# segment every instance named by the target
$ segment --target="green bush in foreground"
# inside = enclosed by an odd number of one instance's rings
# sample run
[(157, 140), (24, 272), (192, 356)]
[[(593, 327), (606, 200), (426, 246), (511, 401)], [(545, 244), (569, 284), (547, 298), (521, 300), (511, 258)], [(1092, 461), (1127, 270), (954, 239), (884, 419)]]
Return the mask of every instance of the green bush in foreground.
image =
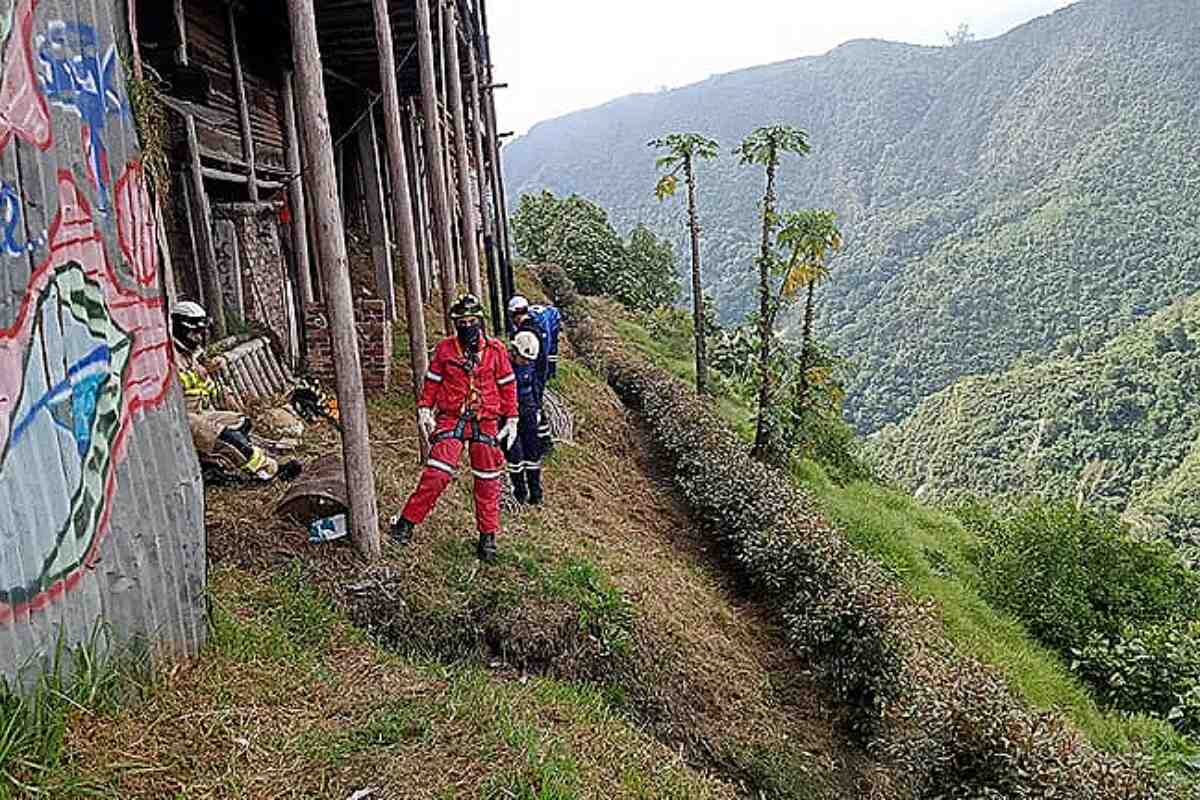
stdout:
[(959, 512), (966, 525), (978, 531), (983, 541), (977, 560), (988, 601), (1018, 617), (1037, 639), (1065, 653), (1084, 644), (1093, 634), (1117, 638), (1126, 626), (1194, 618), (1200, 608), (1200, 576), (1186, 569), (1169, 546), (1131, 540), (1114, 517), (1066, 503), (1035, 502), (1019, 512), (1000, 517), (977, 505)]
[(1132, 540), (1116, 518), (1067, 503), (1036, 502), (1015, 513), (1002, 517), (981, 506), (968, 506), (958, 512), (964, 523), (978, 532), (983, 542), (976, 557), (986, 600), (1016, 617), (1037, 639), (1060, 653), (1093, 689), (1103, 704), (1125, 711), (1147, 713), (1172, 722), (1181, 732), (1200, 732), (1200, 636), (1192, 622), (1200, 618), (1200, 575), (1186, 568), (1170, 545)]
[(1151, 713), (1173, 723), (1183, 734), (1200, 735), (1200, 624), (1182, 625), (1172, 622), (1137, 628), (1129, 625), (1118, 637), (1108, 637), (1096, 633), (1080, 648), (1072, 650), (1072, 667), (1094, 687), (1104, 703), (1126, 711)]
[(1098, 753), (1056, 714), (1034, 714), (1012, 695), (995, 671), (953, 651), (929, 610), (916, 603), (838, 531), (828, 526), (782, 473), (750, 459), (742, 442), (704, 402), (696, 398), (680, 381), (630, 355), (587, 314), (558, 270), (544, 267), (542, 277), (568, 318), (574, 347), (605, 373), (620, 396), (641, 413), (695, 519), (711, 529), (724, 555), (782, 624), (790, 644), (823, 676), (834, 695), (847, 707), (849, 720), (880, 764), (861, 793), (866, 797), (1073, 798), (1103, 800), (1170, 797), (1139, 762)]

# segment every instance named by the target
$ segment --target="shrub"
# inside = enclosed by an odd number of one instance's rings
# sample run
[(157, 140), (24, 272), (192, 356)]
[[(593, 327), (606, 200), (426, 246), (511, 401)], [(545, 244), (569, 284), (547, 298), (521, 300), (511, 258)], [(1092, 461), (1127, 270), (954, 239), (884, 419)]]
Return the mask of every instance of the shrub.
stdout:
[(1125, 711), (1150, 713), (1168, 720), (1184, 734), (1200, 734), (1200, 624), (1181, 625), (1171, 622), (1138, 627), (1128, 626), (1117, 638), (1094, 634), (1083, 647), (1073, 650), (1072, 668), (1094, 687), (1105, 703)]
[(1109, 515), (1061, 503), (1036, 502), (1016, 513), (1001, 518), (981, 506), (966, 507), (960, 514), (965, 524), (979, 532), (983, 540), (977, 559), (986, 600), (1019, 618), (1036, 638), (1067, 656), (1072, 649), (1085, 647), (1096, 636), (1119, 640), (1127, 626), (1196, 618), (1200, 596), (1200, 576), (1186, 568), (1168, 545), (1136, 541), (1128, 537), (1120, 522)]

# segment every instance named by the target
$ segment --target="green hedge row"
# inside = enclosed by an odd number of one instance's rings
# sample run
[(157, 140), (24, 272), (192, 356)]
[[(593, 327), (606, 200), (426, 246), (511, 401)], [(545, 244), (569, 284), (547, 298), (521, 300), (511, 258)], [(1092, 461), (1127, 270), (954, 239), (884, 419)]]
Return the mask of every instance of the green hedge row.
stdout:
[(920, 605), (815, 512), (812, 505), (784, 474), (750, 459), (747, 447), (717, 414), (674, 377), (628, 352), (602, 322), (591, 319), (562, 270), (546, 265), (538, 271), (544, 285), (564, 314), (574, 349), (603, 374), (625, 402), (641, 414), (695, 520), (710, 528), (724, 555), (760, 599), (774, 610), (793, 648), (825, 679), (833, 695), (846, 706), (851, 725), (879, 763), (861, 794), (873, 798), (1077, 798), (1081, 800), (1132, 800), (1169, 797), (1141, 760), (1099, 754), (1059, 715), (1035, 713), (1017, 699), (993, 670), (956, 652), (942, 633), (933, 610)]

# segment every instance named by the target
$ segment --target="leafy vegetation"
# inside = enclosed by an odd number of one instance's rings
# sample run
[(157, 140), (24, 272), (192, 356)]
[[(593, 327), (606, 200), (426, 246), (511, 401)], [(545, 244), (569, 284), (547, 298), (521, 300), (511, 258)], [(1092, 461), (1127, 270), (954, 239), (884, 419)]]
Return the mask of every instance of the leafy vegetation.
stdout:
[(548, 192), (523, 197), (511, 220), (514, 239), (522, 255), (530, 260), (560, 264), (583, 292), (604, 293), (614, 297), (630, 308), (650, 310), (673, 302), (679, 292), (675, 261), (670, 244), (659, 239), (644, 226), (635, 226), (627, 245), (609, 223), (607, 213), (598, 205), (578, 196), (561, 199)]
[[(1052, 715), (1031, 715), (993, 672), (947, 645), (920, 605), (822, 520), (811, 504), (775, 471), (748, 459), (742, 442), (706, 406), (665, 373), (626, 351), (620, 342), (601, 332), (578, 301), (568, 307), (577, 349), (605, 369), (611, 383), (639, 411), (671, 466), (674, 482), (697, 517), (707, 523), (722, 550), (755, 593), (768, 601), (782, 622), (793, 646), (805, 655), (847, 707), (857, 729), (889, 766), (875, 774), (871, 790), (890, 796), (1043, 797), (1060, 792), (1075, 797), (1167, 797), (1173, 793), (1118, 759), (1097, 755)], [(549, 283), (566, 286), (557, 276)]]
[(982, 537), (975, 559), (980, 573), (982, 594), (991, 604), (1016, 616), (1037, 639), (1061, 654), (1110, 707), (1156, 715), (1186, 732), (1200, 731), (1200, 641), (1190, 626), (1200, 621), (1200, 575), (1185, 567), (1169, 546), (1132, 540), (1116, 518), (1063, 503), (1035, 503), (1020, 511), (1001, 516), (977, 504), (961, 510), (963, 521)]
[[(1200, 230), (1195, 223), (1200, 161), (1193, 156), (1200, 133), (1194, 90), (1200, 83), (1200, 7), (1192, 0), (1083, 0), (996, 39), (934, 49), (879, 41), (852, 41), (829, 53), (722, 75), (667, 92), (629, 97), (537, 126), (505, 148), (505, 170), (513, 197), (545, 189), (586, 195), (611, 210), (618, 225), (641, 222), (684, 247), (684, 209), (655, 202), (644, 190), (656, 178), (643, 148), (668, 119), (673, 128), (704, 130), (720, 141), (740, 141), (752, 128), (774, 119), (796, 119), (808, 133), (814, 152), (780, 180), (781, 208), (828, 207), (839, 214), (847, 244), (836, 261), (817, 320), (817, 334), (839, 352), (852, 354), (857, 368), (848, 385), (849, 418), (864, 433), (903, 419), (923, 399), (962, 378), (1007, 368), (1023, 355), (1033, 359), (1091, 354), (1147, 316), (1200, 289)], [(751, 270), (760, 247), (755, 209), (762, 196), (761, 179), (726, 158), (709, 166), (697, 210), (704, 221), (704, 290), (712, 293), (725, 323), (741, 320), (757, 303)]]
[(1039, 495), (1048, 498), (1068, 498), (1122, 514), (1142, 536), (1165, 537), (1177, 545), (1196, 547), (1200, 520), (1200, 404), (1200, 300), (1200, 296), (1176, 304), (1131, 329), (1097, 352), (1079, 356), (1064, 356), (999, 374), (966, 379), (926, 400), (905, 423), (887, 428), (869, 445), (881, 473), (930, 499), (952, 500), (965, 494), (1005, 498)]

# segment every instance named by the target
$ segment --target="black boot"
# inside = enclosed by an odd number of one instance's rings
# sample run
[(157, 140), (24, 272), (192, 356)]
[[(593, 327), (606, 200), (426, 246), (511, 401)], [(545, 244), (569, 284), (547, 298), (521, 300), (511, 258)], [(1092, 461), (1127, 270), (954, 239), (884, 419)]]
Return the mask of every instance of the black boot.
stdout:
[(529, 503), (536, 506), (541, 504), (543, 499), (543, 493), (541, 481), (541, 469), (527, 469), (526, 474), (526, 478), (528, 483), (529, 497)]
[(524, 472), (509, 473), (513, 487), (513, 493), (515, 498), (518, 503), (524, 504), (527, 500), (529, 496), (529, 492), (526, 480), (526, 476)]
[(479, 560), (485, 563), (491, 564), (495, 563), (497, 556), (496, 534), (492, 533), (485, 534), (481, 533), (477, 547), (477, 556)]
[(400, 546), (405, 546), (409, 544), (411, 540), (414, 528), (414, 524), (397, 514), (391, 521), (389, 536), (394, 543)]

